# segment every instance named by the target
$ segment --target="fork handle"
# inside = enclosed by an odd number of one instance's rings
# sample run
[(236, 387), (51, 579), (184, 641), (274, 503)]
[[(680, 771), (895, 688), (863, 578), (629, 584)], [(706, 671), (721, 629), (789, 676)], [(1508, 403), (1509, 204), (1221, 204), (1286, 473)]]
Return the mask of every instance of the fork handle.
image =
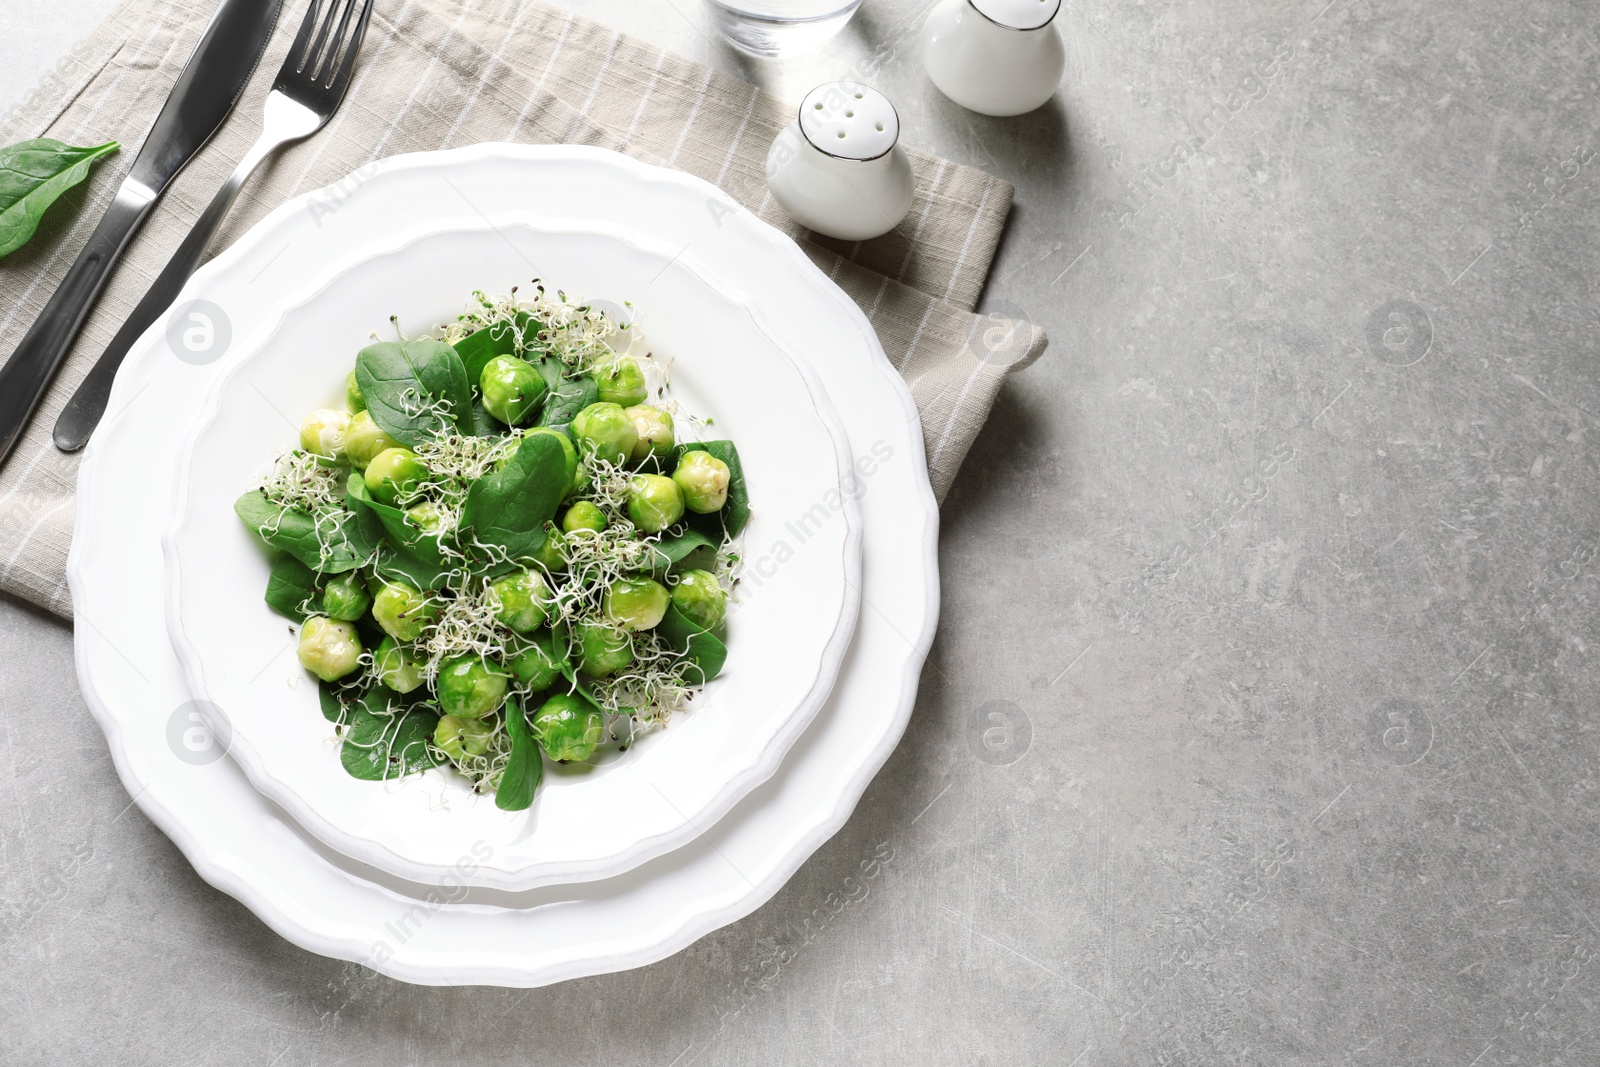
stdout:
[(133, 345), (162, 316), (200, 264), (206, 250), (250, 175), (270, 153), (291, 138), (269, 130), (256, 141), (211, 201), (139, 304), (135, 307), (58, 417), (53, 433), (54, 445), (63, 452), (75, 452), (83, 448), (105, 411), (117, 370)]

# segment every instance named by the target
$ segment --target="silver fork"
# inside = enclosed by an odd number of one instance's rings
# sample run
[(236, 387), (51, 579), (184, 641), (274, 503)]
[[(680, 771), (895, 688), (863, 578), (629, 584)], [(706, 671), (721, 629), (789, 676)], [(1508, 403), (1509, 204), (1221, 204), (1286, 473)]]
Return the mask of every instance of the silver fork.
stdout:
[[(116, 371), (134, 342), (163, 314), (198, 266), (210, 242), (249, 176), (266, 158), (283, 145), (309, 136), (323, 127), (340, 106), (351, 80), (353, 65), (373, 8), (373, 0), (312, 0), (295, 39), (265, 101), (262, 133), (212, 200), (153, 285), (123, 325), (59, 416), (52, 435), (57, 448), (71, 453), (82, 448), (103, 415)], [(199, 324), (209, 330), (214, 324)]]

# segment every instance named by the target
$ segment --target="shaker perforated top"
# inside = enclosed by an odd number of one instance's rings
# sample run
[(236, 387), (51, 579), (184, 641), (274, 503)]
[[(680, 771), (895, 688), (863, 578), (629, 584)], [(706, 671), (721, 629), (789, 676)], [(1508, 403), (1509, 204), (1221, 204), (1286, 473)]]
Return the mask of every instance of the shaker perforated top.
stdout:
[(820, 150), (835, 157), (857, 160), (869, 160), (883, 156), (895, 146), (899, 132), (898, 115), (888, 98), (878, 91), (858, 82), (844, 80), (821, 84), (807, 94), (800, 106), (800, 127), (807, 140)]
[(1061, 0), (969, 0), (973, 7), (990, 20), (1004, 27), (1019, 30), (1030, 30), (1042, 27), (1050, 23), (1059, 11)]

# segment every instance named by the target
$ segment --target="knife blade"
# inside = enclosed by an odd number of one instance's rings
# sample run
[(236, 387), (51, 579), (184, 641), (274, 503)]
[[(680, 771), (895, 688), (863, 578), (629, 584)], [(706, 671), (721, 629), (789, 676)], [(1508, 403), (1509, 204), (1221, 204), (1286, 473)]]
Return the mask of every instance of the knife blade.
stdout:
[(124, 249), (172, 180), (221, 126), (237, 102), (274, 30), (283, 0), (222, 0), (156, 119), (112, 203), (39, 316), (0, 371), (0, 465), (6, 461)]

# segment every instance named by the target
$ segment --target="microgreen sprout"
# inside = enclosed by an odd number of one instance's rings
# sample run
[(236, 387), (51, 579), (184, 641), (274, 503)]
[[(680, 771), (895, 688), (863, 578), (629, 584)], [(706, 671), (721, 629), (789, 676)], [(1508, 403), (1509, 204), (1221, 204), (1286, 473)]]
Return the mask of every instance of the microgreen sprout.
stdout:
[(315, 513), (326, 508), (342, 508), (345, 490), (344, 484), (345, 474), (341, 468), (333, 466), (315, 454), (298, 449), (278, 456), (269, 474), (259, 484), (260, 491), (273, 504)]
[(601, 308), (572, 302), (559, 290), (552, 296), (541, 281), (535, 280), (531, 295), (520, 295), (516, 288), (506, 296), (491, 297), (480, 291), (459, 318), (441, 330), (443, 339), (452, 344), (478, 330), (489, 327), (508, 328), (515, 334), (517, 352), (556, 356), (573, 374), (588, 374), (616, 362), (618, 355), (611, 342), (619, 336), (627, 336), (631, 325), (617, 322)]

